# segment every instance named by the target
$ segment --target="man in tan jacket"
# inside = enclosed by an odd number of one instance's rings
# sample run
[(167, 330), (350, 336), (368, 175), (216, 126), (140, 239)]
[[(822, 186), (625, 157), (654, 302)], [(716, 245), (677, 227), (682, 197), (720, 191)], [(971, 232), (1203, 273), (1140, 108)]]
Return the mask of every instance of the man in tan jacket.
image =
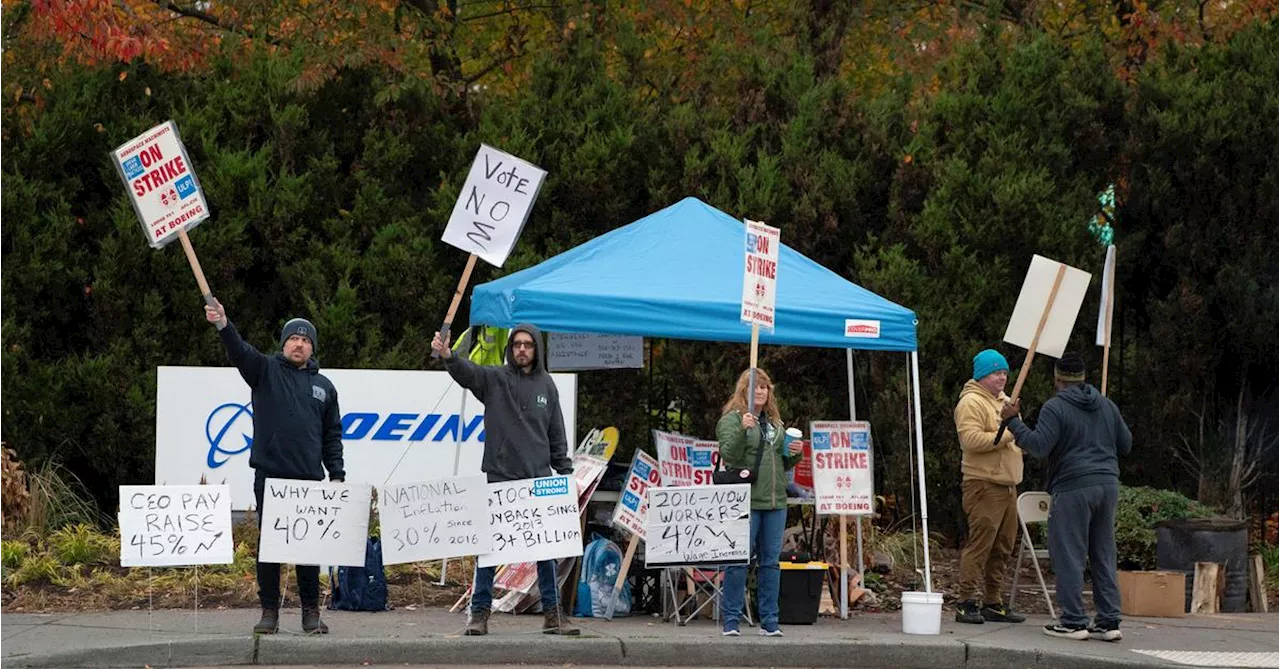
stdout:
[(1017, 538), (1017, 486), (1023, 478), (1023, 453), (1016, 445), (1011, 431), (1006, 430), (997, 444), (995, 438), (1001, 423), (1000, 411), (1007, 398), (1004, 391), (1009, 371), (1007, 360), (998, 351), (986, 349), (974, 357), (972, 379), (965, 384), (954, 412), (954, 419), (962, 450), (963, 506), (968, 522), (968, 541), (962, 553), (958, 596), (962, 598), (956, 613), (956, 622), (981, 624), (985, 621), (1022, 623), (1026, 617), (1009, 610), (1002, 602), (1003, 578)]

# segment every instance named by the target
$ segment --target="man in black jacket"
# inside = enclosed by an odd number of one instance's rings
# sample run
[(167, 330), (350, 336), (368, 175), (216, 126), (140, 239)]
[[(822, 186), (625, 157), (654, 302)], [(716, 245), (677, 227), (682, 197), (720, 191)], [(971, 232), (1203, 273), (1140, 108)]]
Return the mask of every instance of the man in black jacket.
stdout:
[[(490, 483), (549, 476), (552, 470), (561, 475), (572, 475), (573, 463), (569, 456), (557, 387), (545, 367), (544, 356), (540, 355), (540, 333), (534, 326), (521, 324), (512, 331), (506, 350), (506, 364), (501, 366), (480, 366), (450, 352), (448, 337), (435, 333), (432, 349), (444, 358), (446, 369), (455, 381), (470, 391), (484, 404), (486, 434), (482, 467)], [(538, 561), (537, 572), (544, 617), (543, 633), (576, 636), (580, 631), (570, 624), (560, 609), (554, 560)], [(463, 634), (470, 636), (486, 635), (496, 568), (476, 568), (469, 621)]]
[[(228, 356), (252, 390), (254, 439), (251, 447), (250, 464), (255, 470), (255, 493), (260, 531), (266, 478), (279, 478), (322, 481), (327, 470), (330, 481), (344, 482), (342, 431), (337, 392), (332, 383), (319, 372), (319, 365), (312, 356), (317, 340), (316, 328), (306, 319), (294, 318), (283, 327), (280, 339), (281, 351), (267, 357), (247, 344), (227, 318), (223, 306), (215, 300), (215, 306), (205, 306), (206, 319), (216, 326)], [(262, 618), (254, 627), (254, 633), (273, 634), (278, 630), (280, 601), (280, 564), (257, 562), (257, 571)], [(302, 626), (305, 633), (328, 634), (328, 628), (319, 617), (319, 565), (297, 565), (296, 570), (302, 613)]]
[[(1018, 417), (1019, 403), (1006, 404), (1001, 412), (1021, 449), (1047, 463), (1047, 487), (1052, 496), (1048, 531), (1050, 556), (1054, 566), (1057, 596), (1062, 611), (1058, 623), (1045, 625), (1045, 635), (1080, 640), (1092, 638), (1110, 641), (1120, 641), (1120, 595), (1118, 586), (1114, 527), (1119, 488), (1118, 456), (1131, 452), (1133, 436), (1115, 404), (1085, 382), (1085, 365), (1078, 353), (1066, 353), (1055, 365), (1056, 396), (1044, 402), (1033, 430)], [(1097, 615), (1090, 626), (1083, 602), (1083, 576), (1086, 558), (1089, 563)]]

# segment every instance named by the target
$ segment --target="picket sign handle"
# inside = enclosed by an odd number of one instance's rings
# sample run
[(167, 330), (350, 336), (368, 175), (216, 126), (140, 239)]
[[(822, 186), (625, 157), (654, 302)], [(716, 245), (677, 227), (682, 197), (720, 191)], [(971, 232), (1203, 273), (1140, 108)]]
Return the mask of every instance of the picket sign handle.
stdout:
[(1112, 322), (1114, 307), (1114, 300), (1116, 276), (1115, 266), (1113, 262), (1110, 280), (1107, 286), (1107, 309), (1105, 321), (1104, 359), (1102, 368), (1101, 389), (1101, 394), (1107, 397), (1109, 363), (1112, 334)]
[[(1066, 265), (1061, 263), (1049, 295), (1035, 334), (1032, 340), (1014, 388), (1014, 391), (1009, 401), (1016, 402), (1020, 396), (1021, 390), (1031, 368), (1040, 337), (1046, 324), (1065, 274)], [(998, 443), (1007, 427), (1007, 423), (1002, 423), (992, 444)]]
[[(477, 255), (473, 253), (470, 254), (442, 326), (440, 332), (442, 339), (447, 339), (449, 334), (463, 295), (468, 284), (476, 263)], [(440, 358), (439, 354), (433, 351), (432, 358)]]
[(616, 603), (625, 584), (627, 576), (639, 542), (638, 535), (632, 534), (629, 544), (622, 562), (622, 567), (615, 582), (613, 590), (613, 595), (608, 603), (605, 618), (611, 621), (616, 607)]
[(180, 228), (178, 233), (181, 244), (190, 266), (195, 276), (199, 289), (205, 301), (208, 306), (215, 306), (215, 301), (203, 272), (199, 261), (185, 228)]
[(747, 413), (756, 414), (758, 409), (755, 406), (755, 396), (756, 372), (758, 357), (759, 324), (753, 322), (750, 346), (750, 370), (749, 385), (747, 399)]

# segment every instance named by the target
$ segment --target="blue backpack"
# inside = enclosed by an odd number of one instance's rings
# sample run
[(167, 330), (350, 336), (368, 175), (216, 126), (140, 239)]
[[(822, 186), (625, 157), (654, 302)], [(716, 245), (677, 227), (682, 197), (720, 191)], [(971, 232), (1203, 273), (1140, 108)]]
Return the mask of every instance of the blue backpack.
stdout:
[[(584, 551), (580, 578), (577, 588), (577, 598), (573, 615), (579, 617), (605, 617), (608, 613), (608, 604), (613, 595), (616, 580), (622, 568), (623, 553), (615, 543), (597, 535)], [(629, 615), (632, 603), (631, 590), (628, 582), (618, 596), (612, 614), (616, 617)]]
[(335, 579), (333, 567), (329, 570), (332, 593), (328, 608), (332, 610), (357, 611), (379, 611), (388, 610), (388, 592), (383, 563), (380, 541), (376, 538), (370, 538), (367, 543), (364, 567), (339, 566)]

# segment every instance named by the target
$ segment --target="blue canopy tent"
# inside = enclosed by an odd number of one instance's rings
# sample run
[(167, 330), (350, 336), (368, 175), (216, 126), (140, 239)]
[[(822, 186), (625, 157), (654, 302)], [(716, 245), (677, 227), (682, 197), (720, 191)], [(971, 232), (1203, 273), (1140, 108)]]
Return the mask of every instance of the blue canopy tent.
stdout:
[[(475, 287), (471, 300), (470, 323), (510, 328), (519, 323), (530, 323), (548, 332), (596, 333), (728, 342), (750, 342), (751, 328), (740, 320), (745, 238), (744, 223), (695, 198), (690, 197), (529, 268)], [(850, 392), (850, 411), (854, 416), (852, 349), (909, 352), (914, 386), (915, 426), (921, 425), (915, 313), (845, 279), (783, 244), (779, 259), (774, 332), (760, 331), (761, 344), (846, 349)], [(918, 480), (924, 538), (926, 592), (931, 592), (922, 436), (917, 428), (915, 437), (920, 466)]]
[[(745, 236), (742, 222), (692, 197), (617, 229), (527, 269), (476, 287), (471, 301), (471, 322), (506, 327), (525, 321), (549, 331), (640, 335), (655, 337), (732, 342), (750, 341), (750, 328), (740, 321)], [(760, 331), (761, 344), (896, 351), (916, 351), (915, 313), (846, 280), (783, 244), (779, 256), (775, 332)], [(847, 321), (862, 322), (856, 337), (845, 336)]]

